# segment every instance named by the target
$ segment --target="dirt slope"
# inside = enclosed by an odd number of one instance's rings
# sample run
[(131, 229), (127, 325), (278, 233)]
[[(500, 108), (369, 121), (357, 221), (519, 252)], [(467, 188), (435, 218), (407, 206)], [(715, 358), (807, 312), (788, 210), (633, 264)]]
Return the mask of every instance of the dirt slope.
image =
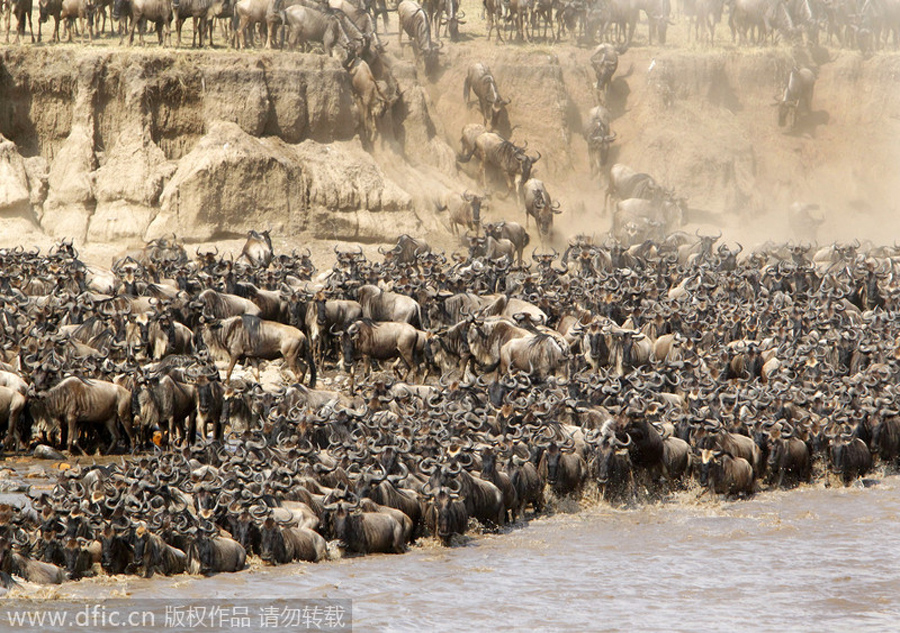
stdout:
[[(324, 241), (388, 241), (401, 232), (419, 233), (447, 249), (453, 246), (432, 200), (443, 191), (478, 187), (475, 165), (457, 166), (454, 158), (462, 125), (481, 120), (476, 108), (463, 105), (462, 87), (467, 67), (477, 60), (490, 64), (503, 96), (513, 98), (508, 110), (512, 139), (543, 155), (536, 172), (562, 204), (557, 240), (576, 232), (603, 233), (610, 223), (602, 210), (604, 182), (590, 179), (581, 124), (595, 101), (588, 49), (566, 44), (497, 45), (484, 39), (482, 26), (470, 18), (466, 42), (445, 45), (441, 72), (426, 79), (405, 47), (400, 58), (394, 36), (388, 37), (393, 68), (403, 93), (383, 140), (364, 148), (357, 134), (358, 113), (347, 77), (335, 60), (295, 53), (122, 49), (109, 39), (92, 48), (73, 45), (0, 47), (0, 134), (13, 143), (0, 144), (0, 210), (4, 244), (49, 241), (67, 235), (101, 253), (173, 231), (190, 241), (205, 242), (239, 236), (253, 226), (271, 226), (287, 245)], [(884, 52), (865, 59), (856, 52), (818, 49), (706, 47), (686, 43), (682, 23), (673, 28), (668, 47), (636, 45), (623, 55), (608, 100), (618, 138), (610, 159), (647, 172), (689, 198), (695, 217), (721, 225), (743, 239), (788, 237), (784, 209), (794, 201), (818, 202), (826, 217), (820, 238), (869, 237), (890, 241), (900, 202), (900, 55)], [(797, 134), (777, 128), (772, 96), (793, 62), (820, 65), (812, 116)], [(524, 219), (512, 201), (495, 195), (487, 219)]]

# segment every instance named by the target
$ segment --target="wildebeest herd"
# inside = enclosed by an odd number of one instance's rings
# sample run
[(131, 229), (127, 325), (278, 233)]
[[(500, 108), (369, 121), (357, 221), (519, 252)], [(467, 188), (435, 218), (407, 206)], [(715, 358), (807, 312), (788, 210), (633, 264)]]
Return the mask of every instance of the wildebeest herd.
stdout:
[[(117, 461), (62, 470), (53, 489), (33, 489), (21, 504), (0, 506), (0, 572), (50, 584), (97, 573), (211, 573), (243, 569), (250, 554), (272, 564), (323, 560), (330, 539), (349, 553), (396, 553), (429, 534), (449, 546), (476, 521), (490, 530), (541, 512), (548, 501), (596, 488), (603, 502), (618, 505), (657, 500), (692, 485), (731, 497), (825, 478), (849, 484), (879, 464), (892, 471), (900, 455), (898, 267), (900, 248), (842, 244), (820, 247), (768, 243), (750, 251), (717, 243), (720, 237), (679, 233), (627, 247), (574, 238), (564, 253), (534, 251), (528, 265), (509, 252), (498, 257), (437, 253), (421, 240), (405, 236), (377, 262), (358, 251), (338, 251), (333, 268), (319, 273), (307, 255), (274, 253), (267, 234), (252, 232), (238, 259), (199, 250), (193, 258), (175, 241), (159, 240), (103, 269), (82, 263), (71, 244), (61, 243), (49, 252), (0, 249), (0, 323), (4, 356), (0, 405), (8, 451), (44, 443), (74, 450), (134, 454)], [(261, 363), (281, 358), (268, 379), (258, 383)], [(325, 376), (332, 390), (315, 386)]]

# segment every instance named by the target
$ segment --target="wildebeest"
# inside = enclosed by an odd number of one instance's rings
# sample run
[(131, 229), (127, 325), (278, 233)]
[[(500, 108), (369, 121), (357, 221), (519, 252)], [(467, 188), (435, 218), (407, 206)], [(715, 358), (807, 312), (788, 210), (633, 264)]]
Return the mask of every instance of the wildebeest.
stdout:
[(426, 337), (425, 333), (406, 323), (392, 322), (376, 323), (368, 319), (362, 319), (354, 323), (343, 332), (341, 344), (344, 370), (351, 374), (351, 391), (355, 384), (355, 360), (361, 355), (367, 374), (370, 368), (371, 359), (382, 361), (396, 358), (407, 366), (406, 381), (417, 371), (423, 357)]
[(18, 391), (4, 386), (0, 386), (0, 420), (5, 419), (7, 424), (7, 429), (5, 441), (5, 446), (17, 449), (21, 446), (22, 441), (21, 434), (19, 427), (19, 419), (26, 406), (26, 399), (25, 395)]
[(545, 448), (539, 462), (538, 473), (550, 486), (556, 496), (560, 497), (579, 492), (583, 486), (586, 474), (586, 465), (583, 458), (574, 449), (573, 442), (568, 442), (561, 446), (553, 440)]
[(451, 41), (455, 42), (459, 40), (459, 26), (465, 23), (464, 19), (465, 15), (464, 11), (460, 10), (460, 0), (436, 0), (430, 1), (426, 0), (423, 4), (423, 8), (427, 12), (429, 6), (433, 12), (432, 21), (434, 29), (434, 35), (436, 40), (440, 39), (442, 30), (450, 36)]
[(497, 43), (503, 40), (500, 32), (501, 22), (504, 18), (504, 6), (502, 0), (484, 0), (483, 4), (484, 6), (485, 16), (488, 28), (487, 41), (490, 41), (492, 32), (496, 31), (497, 39)]
[[(155, 427), (159, 428), (167, 445), (174, 442), (177, 436), (183, 440), (188, 433), (196, 427), (196, 387), (176, 380), (170, 375), (163, 376), (151, 376), (137, 383), (132, 393), (134, 403), (132, 407), (141, 444), (148, 444), (150, 439), (150, 430)], [(187, 436), (188, 444), (192, 443), (194, 438)]]
[[(710, 45), (715, 44), (715, 29), (717, 24), (721, 22), (724, 7), (725, 3), (724, 0), (695, 0), (694, 11), (692, 18), (694, 35), (697, 41), (704, 39), (708, 36)], [(688, 33), (690, 39), (692, 29), (689, 26)]]
[(219, 12), (224, 0), (173, 0), (173, 5), (176, 27), (176, 47), (181, 47), (181, 30), (186, 19), (192, 18), (193, 31), (192, 46), (199, 37), (199, 45), (202, 49), (204, 42), (204, 37), (212, 32), (209, 27), (210, 23)]
[(752, 494), (754, 487), (754, 480), (753, 469), (750, 463), (741, 457), (735, 457), (726, 452), (702, 449), (701, 456), (700, 483), (703, 487), (707, 486), (717, 494), (723, 494), (729, 496), (736, 496), (746, 494)]
[(111, 522), (103, 527), (101, 534), (101, 565), (104, 572), (111, 575), (127, 573), (134, 564), (134, 551), (130, 536), (131, 527)]
[[(131, 23), (129, 34), (129, 45), (133, 44), (135, 29), (145, 20), (150, 23), (155, 23), (160, 47), (170, 40), (170, 26), (173, 16), (173, 9), (172, 0), (115, 0), (113, 18), (119, 20), (126, 10), (126, 5), (130, 3)], [(144, 31), (142, 27), (139, 31), (139, 41), (142, 46)], [(124, 41), (125, 34), (123, 30), (120, 42)]]
[(482, 463), (481, 478), (494, 484), (501, 492), (503, 496), (503, 504), (506, 510), (506, 522), (515, 522), (520, 506), (517, 491), (508, 474), (499, 470), (497, 460), (497, 454), (492, 450), (487, 450), (482, 452)]
[(196, 427), (189, 430), (188, 437), (192, 440), (198, 428), (202, 439), (207, 439), (209, 431), (209, 425), (212, 424), (213, 435), (215, 439), (221, 440), (223, 435), (222, 408), (223, 410), (224, 388), (218, 378), (218, 372), (212, 375), (200, 374), (195, 377), (196, 401), (196, 413), (195, 417)]
[(618, 163), (610, 167), (609, 181), (606, 193), (606, 206), (610, 200), (614, 202), (634, 198), (658, 201), (671, 196), (671, 193), (658, 184), (654, 178), (647, 173), (637, 172), (624, 164)]
[(605, 165), (608, 157), (610, 145), (616, 138), (616, 133), (610, 131), (610, 112), (603, 106), (596, 106), (590, 110), (585, 128), (585, 135), (588, 145), (590, 167), (592, 176), (597, 176)]
[(788, 77), (783, 94), (780, 99), (776, 97), (778, 108), (778, 125), (784, 127), (790, 118), (790, 129), (796, 129), (800, 121), (811, 113), (811, 104), (816, 78), (815, 72), (807, 67), (793, 67)]
[(811, 458), (807, 444), (796, 437), (785, 437), (779, 433), (777, 437), (773, 437), (769, 448), (768, 463), (769, 475), (778, 487), (785, 485), (793, 486), (810, 481), (812, 470)]
[(148, 578), (156, 573), (168, 576), (183, 573), (187, 567), (187, 556), (183, 551), (168, 544), (159, 536), (151, 531), (144, 525), (139, 525), (134, 529), (133, 560), (135, 566), (143, 569), (144, 576)]
[(422, 325), (421, 308), (418, 302), (411, 297), (397, 293), (386, 291), (374, 285), (364, 285), (358, 289), (358, 300), (362, 310), (362, 317), (374, 321), (390, 321), (407, 323), (417, 328)]
[(670, 16), (671, 12), (670, 0), (637, 0), (638, 7), (646, 13), (648, 24), (648, 43), (652, 46), (654, 33), (657, 33), (659, 44), (664, 45), (666, 42), (667, 29), (668, 25), (673, 23)]
[(434, 493), (425, 493), (428, 503), (425, 514), (425, 520), (428, 527), (444, 546), (450, 546), (453, 534), (463, 535), (466, 531), (468, 523), (468, 515), (465, 503), (460, 499), (460, 495), (442, 488)]
[(364, 140), (370, 144), (374, 141), (377, 133), (377, 123), (386, 113), (390, 104), (390, 100), (384, 93), (375, 78), (368, 63), (364, 60), (352, 55), (343, 65), (351, 77), (351, 85), (356, 96), (361, 117)]
[(267, 517), (264, 522), (261, 531), (261, 550), (260, 555), (263, 561), (273, 564), (283, 564), (297, 560), (311, 562), (318, 562), (326, 557), (326, 543), (323, 537), (309, 528), (280, 525), (271, 517)]
[(843, 436), (832, 441), (831, 449), (831, 462), (834, 469), (841, 477), (846, 486), (858, 477), (864, 476), (872, 469), (873, 465), (872, 455), (866, 443), (858, 437), (849, 437)]
[(378, 553), (403, 553), (405, 549), (402, 526), (392, 516), (378, 512), (359, 512), (344, 502), (325, 506), (328, 513), (327, 517), (333, 535), (347, 551), (363, 554)]
[(616, 40), (619, 42), (631, 43), (639, 16), (640, 10), (638, 0), (612, 0), (608, 3), (610, 12), (610, 24), (615, 26), (616, 34)]
[(401, 27), (398, 30), (398, 43), (402, 48), (402, 35), (405, 31), (412, 44), (416, 59), (422, 59), (427, 73), (431, 73), (436, 69), (441, 45), (432, 42), (430, 23), (421, 6), (413, 0), (402, 0), (398, 5), (397, 9)]
[[(15, 16), (17, 21), (15, 44), (18, 44), (25, 33), (25, 23), (27, 19), (32, 44), (35, 40), (33, 30), (32, 18), (33, 8), (33, 0), (11, 0), (11, 14)], [(7, 21), (7, 32), (6, 41), (9, 42), (9, 21)]]
[[(292, 46), (300, 44), (305, 47), (312, 42), (322, 43), (325, 55), (331, 56), (335, 46), (339, 46), (346, 50), (350, 47), (350, 41), (336, 16), (332, 13), (327, 13), (302, 5), (293, 5), (285, 9), (282, 13), (285, 27), (290, 33), (289, 41)], [(267, 47), (271, 47), (271, 41), (273, 36), (271, 32), (274, 28), (270, 26), (270, 34), (267, 43)]]
[(499, 368), (500, 374), (507, 374), (514, 370), (523, 371), (538, 379), (543, 379), (556, 373), (561, 369), (565, 369), (570, 356), (570, 350), (561, 338), (548, 333), (538, 333), (530, 336), (512, 339), (501, 347)]
[(481, 177), (482, 187), (487, 188), (487, 176), (488, 168), (492, 167), (498, 170), (506, 180), (508, 193), (515, 192), (521, 204), (523, 197), (522, 185), (530, 179), (533, 166), (541, 157), (540, 151), (535, 157), (531, 157), (526, 154), (525, 147), (519, 147), (495, 133), (491, 132), (483, 132), (477, 136), (471, 146), (464, 148), (464, 154), (459, 157), (459, 162), (467, 162), (473, 155), (477, 156), (481, 164)]
[(317, 293), (307, 306), (305, 317), (305, 323), (313, 349), (315, 358), (318, 363), (322, 362), (334, 331), (341, 331), (347, 328), (351, 324), (363, 317), (362, 308), (358, 301), (348, 300), (328, 300), (323, 293)]
[(616, 211), (613, 217), (612, 235), (626, 248), (643, 242), (649, 239), (663, 240), (674, 230), (682, 224), (683, 214), (682, 209), (674, 202), (667, 200), (649, 200), (641, 198), (631, 198), (617, 202)]
[(543, 241), (552, 231), (553, 215), (561, 213), (558, 202), (553, 202), (543, 182), (535, 178), (531, 178), (525, 182), (523, 186), (526, 221), (526, 229), (529, 217), (533, 218)]
[(462, 194), (451, 192), (442, 197), (436, 204), (438, 212), (449, 211), (449, 221), (451, 230), (455, 235), (459, 235), (460, 227), (464, 227), (468, 230), (475, 231), (476, 235), (481, 231), (481, 212), (484, 196), (478, 196), (467, 191)]
[(131, 404), (131, 393), (125, 388), (110, 382), (68, 376), (49, 390), (37, 393), (30, 399), (30, 409), (35, 420), (42, 420), (52, 429), (58, 428), (65, 420), (67, 433), (67, 449), (71, 452), (73, 445), (83, 452), (84, 450), (78, 442), (77, 422), (103, 423), (112, 438), (106, 452), (111, 452), (121, 438), (117, 422), (122, 424), (128, 438), (129, 446), (132, 446), (132, 430), (130, 418)]
[(532, 461), (526, 459), (522, 459), (517, 455), (513, 454), (508, 470), (511, 483), (515, 489), (519, 505), (517, 515), (523, 516), (527, 505), (531, 505), (535, 513), (542, 511), (544, 503), (544, 483)]
[(234, 539), (218, 534), (218, 527), (203, 521), (197, 529), (187, 551), (186, 570), (191, 573), (208, 575), (216, 573), (241, 571), (245, 566), (246, 560), (246, 549)]
[(62, 0), (40, 0), (39, 5), (39, 28), (37, 40), (40, 42), (42, 39), (42, 24), (48, 21), (50, 17), (54, 17), (54, 27), (50, 42), (59, 41), (59, 25), (61, 20), (62, 4)]
[(411, 490), (396, 487), (393, 482), (400, 480), (398, 475), (392, 476), (384, 473), (380, 476), (369, 474), (365, 475), (361, 478), (357, 493), (360, 498), (367, 498), (382, 506), (398, 510), (407, 516), (412, 523), (413, 527), (417, 530), (422, 521), (422, 510), (418, 496)]
[(514, 259), (516, 251), (515, 245), (511, 241), (504, 238), (496, 239), (490, 235), (483, 237), (472, 237), (468, 238), (469, 249), (471, 258), (484, 258), (488, 260), (497, 260), (501, 258), (506, 258), (511, 264)]
[(244, 315), (252, 315), (261, 317), (261, 308), (250, 299), (232, 294), (221, 293), (209, 288), (200, 292), (193, 304), (214, 317), (220, 319)]
[(490, 131), (496, 129), (505, 108), (512, 100), (500, 98), (495, 79), (488, 66), (480, 62), (476, 62), (469, 66), (463, 89), (463, 98), (468, 106), (471, 90), (477, 98), (486, 128)]
[(602, 438), (596, 450), (596, 454), (591, 465), (592, 474), (596, 478), (602, 494), (605, 501), (611, 504), (626, 503), (634, 500), (636, 492), (633, 467), (629, 453), (629, 449), (632, 439), (625, 442), (620, 441), (613, 434)]
[[(271, 238), (269, 230), (259, 232), (254, 230), (250, 230), (246, 241), (237, 260), (243, 259), (247, 261), (252, 267), (267, 268), (272, 261), (274, 254)], [(181, 0), (182, 3), (187, 0)]]
[(282, 357), (300, 382), (304, 381), (308, 369), (310, 375), (309, 386), (314, 388), (316, 379), (316, 367), (310, 346), (306, 336), (299, 329), (281, 323), (265, 321), (254, 315), (243, 315), (220, 320), (216, 319), (208, 320), (203, 331), (203, 336), (208, 347), (213, 350), (226, 354), (230, 360), (225, 379), (229, 381), (236, 362), (248, 359), (255, 361), (259, 359), (270, 360)]
[(778, 32), (787, 37), (792, 36), (795, 32), (794, 26), (784, 0), (734, 0), (729, 19), (729, 24), (732, 34), (732, 41), (739, 33), (741, 43), (745, 43), (752, 36), (755, 30), (757, 43), (761, 43), (767, 39), (769, 35)]
[(0, 571), (10, 575), (14, 575), (36, 584), (62, 584), (66, 579), (66, 572), (59, 567), (50, 563), (33, 560), (12, 550), (11, 543), (5, 538), (0, 538)]
[(384, 255), (387, 260), (388, 256), (398, 263), (413, 263), (417, 261), (419, 257), (431, 252), (431, 248), (426, 241), (420, 238), (415, 238), (403, 233), (398, 237), (396, 245), (389, 250), (385, 251), (379, 246), (378, 252)]
[(485, 234), (497, 240), (507, 239), (514, 245), (518, 263), (521, 264), (525, 247), (530, 243), (530, 237), (525, 228), (516, 222), (506, 221), (498, 222), (484, 225)]

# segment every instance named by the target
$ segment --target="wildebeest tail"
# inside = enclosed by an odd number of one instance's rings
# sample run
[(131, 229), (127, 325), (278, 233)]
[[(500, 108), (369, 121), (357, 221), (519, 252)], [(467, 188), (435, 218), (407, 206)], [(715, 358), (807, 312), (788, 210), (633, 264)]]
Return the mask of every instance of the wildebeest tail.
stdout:
[(468, 76), (464, 82), (463, 92), (464, 102), (468, 104), (470, 93), (470, 82)]

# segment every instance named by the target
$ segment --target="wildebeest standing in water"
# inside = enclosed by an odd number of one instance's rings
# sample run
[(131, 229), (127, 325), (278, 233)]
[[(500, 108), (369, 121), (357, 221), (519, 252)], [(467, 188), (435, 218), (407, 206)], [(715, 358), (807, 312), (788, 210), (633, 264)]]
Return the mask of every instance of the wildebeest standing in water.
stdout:
[(131, 393), (125, 388), (110, 382), (69, 376), (47, 391), (37, 393), (30, 398), (30, 409), (35, 420), (44, 422), (52, 429), (59, 428), (65, 420), (67, 435), (67, 450), (71, 452), (73, 445), (83, 452), (85, 451), (78, 442), (76, 423), (81, 422), (103, 423), (112, 438), (107, 452), (111, 452), (120, 439), (120, 433), (117, 422), (122, 424), (128, 438), (129, 448), (132, 444), (132, 434), (130, 418), (131, 408)]

